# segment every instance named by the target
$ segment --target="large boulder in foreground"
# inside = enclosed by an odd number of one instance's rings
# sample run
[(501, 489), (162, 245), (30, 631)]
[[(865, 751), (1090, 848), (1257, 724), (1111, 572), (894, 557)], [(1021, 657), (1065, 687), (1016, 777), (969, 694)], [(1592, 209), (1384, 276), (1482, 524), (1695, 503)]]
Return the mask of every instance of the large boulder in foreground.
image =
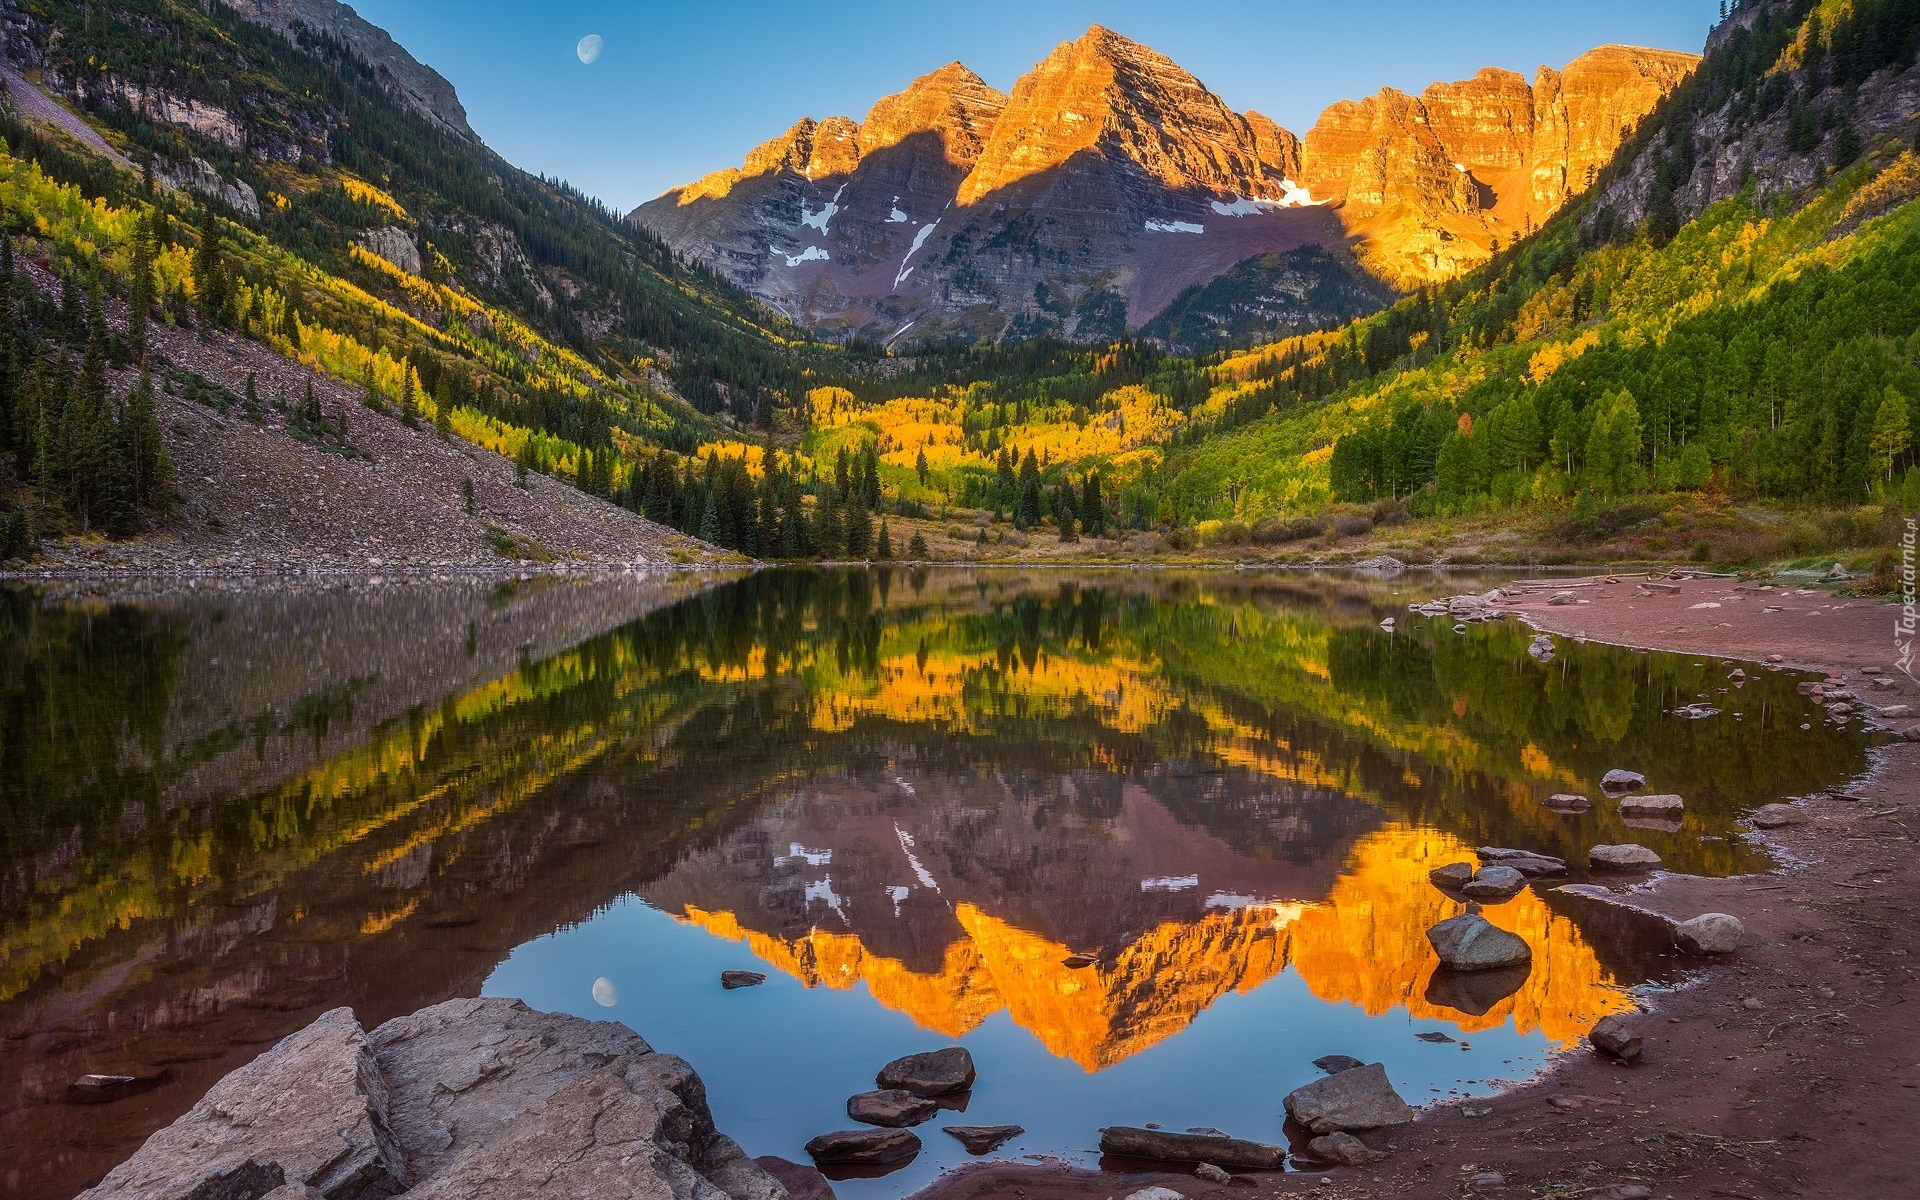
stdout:
[(887, 1063), (876, 1076), (877, 1087), (884, 1090), (893, 1089), (908, 1091), (918, 1096), (929, 1097), (941, 1096), (970, 1089), (976, 1078), (976, 1071), (969, 1052), (965, 1048), (954, 1047), (941, 1050), (905, 1056)]
[(1435, 924), (1427, 933), (1428, 940), (1440, 957), (1445, 968), (1458, 971), (1477, 971), (1516, 967), (1531, 962), (1531, 949), (1524, 940), (1474, 914), (1463, 914)]
[(1206, 1134), (1190, 1134), (1121, 1126), (1101, 1129), (1099, 1148), (1103, 1154), (1177, 1162), (1210, 1163), (1220, 1167), (1259, 1170), (1278, 1170), (1286, 1163), (1286, 1150), (1277, 1146)]
[(654, 1051), (624, 1025), (535, 1012), (513, 999), (470, 999), (437, 1005), (363, 1033), (348, 1009), (334, 1010), (221, 1081), (196, 1108), (161, 1132), (85, 1197), (184, 1200), (194, 1196), (257, 1200), (282, 1183), (333, 1200), (371, 1200), (400, 1192), (424, 1200), (494, 1195), (535, 1198), (587, 1195), (656, 1197), (662, 1200), (787, 1200), (786, 1190), (715, 1128), (700, 1079), (683, 1060)]
[(1706, 913), (1686, 921), (1674, 923), (1673, 930), (1675, 944), (1684, 952), (1693, 956), (1711, 956), (1729, 954), (1737, 949), (1744, 935), (1743, 925), (1736, 917), (1721, 913)]
[(1368, 1130), (1413, 1123), (1416, 1112), (1394, 1091), (1381, 1062), (1336, 1073), (1293, 1090), (1283, 1101), (1287, 1113), (1294, 1121), (1317, 1135)]

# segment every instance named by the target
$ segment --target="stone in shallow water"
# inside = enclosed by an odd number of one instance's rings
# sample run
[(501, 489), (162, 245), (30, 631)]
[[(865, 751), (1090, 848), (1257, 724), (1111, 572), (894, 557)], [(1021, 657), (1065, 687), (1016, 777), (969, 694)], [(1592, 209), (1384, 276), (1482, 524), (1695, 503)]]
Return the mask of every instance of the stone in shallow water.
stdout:
[(1664, 795), (1646, 794), (1626, 797), (1619, 801), (1619, 812), (1624, 818), (1633, 816), (1676, 819), (1684, 814), (1685, 803), (1682, 797), (1675, 795)]
[(1565, 793), (1558, 793), (1549, 796), (1544, 803), (1547, 808), (1556, 812), (1571, 813), (1585, 812), (1591, 808), (1591, 802), (1588, 797)]
[(1293, 1091), (1285, 1097), (1284, 1106), (1291, 1119), (1316, 1134), (1362, 1131), (1411, 1123), (1415, 1118), (1414, 1110), (1394, 1091), (1382, 1063), (1374, 1063), (1317, 1080)]
[(1196, 1177), (1218, 1184), (1230, 1184), (1233, 1177), (1229, 1172), (1220, 1167), (1210, 1163), (1202, 1162), (1196, 1166), (1194, 1173)]
[(959, 1140), (971, 1155), (989, 1154), (1011, 1140), (1024, 1134), (1026, 1130), (1020, 1125), (967, 1126), (953, 1125), (942, 1127), (944, 1131)]
[(1116, 1126), (1101, 1130), (1099, 1149), (1105, 1154), (1166, 1161), (1207, 1162), (1226, 1167), (1261, 1170), (1276, 1170), (1285, 1164), (1286, 1151), (1278, 1146), (1210, 1135), (1186, 1134), (1132, 1127)]
[(1607, 771), (1600, 784), (1605, 792), (1616, 795), (1626, 792), (1635, 791), (1645, 786), (1646, 778), (1640, 773), (1618, 769)]
[(744, 970), (728, 970), (721, 973), (721, 986), (727, 990), (733, 990), (760, 985), (766, 981), (766, 974)]
[(1470, 971), (1443, 968), (1432, 972), (1425, 990), (1425, 998), (1431, 1004), (1474, 1016), (1483, 1016), (1522, 988), (1530, 976), (1530, 964), (1509, 967)]
[(1436, 924), (1427, 932), (1428, 940), (1447, 968), (1465, 971), (1487, 970), (1517, 966), (1532, 961), (1531, 949), (1524, 940), (1474, 914), (1464, 914)]
[(1383, 1160), (1388, 1156), (1385, 1152), (1373, 1149), (1351, 1134), (1342, 1131), (1313, 1138), (1308, 1145), (1309, 1154), (1321, 1161), (1337, 1163), (1348, 1166), (1358, 1166), (1369, 1165)]
[(941, 1050), (905, 1056), (888, 1063), (876, 1076), (876, 1083), (882, 1089), (900, 1089), (922, 1096), (938, 1096), (969, 1089), (976, 1079), (976, 1071), (969, 1052), (965, 1048), (954, 1047)]
[(1526, 876), (1512, 867), (1502, 864), (1492, 864), (1481, 868), (1461, 890), (1464, 894), (1477, 900), (1503, 901), (1512, 898), (1526, 887)]
[(1728, 954), (1737, 949), (1744, 934), (1743, 924), (1730, 914), (1708, 913), (1674, 925), (1673, 931), (1675, 944), (1685, 953), (1696, 956), (1708, 956)]
[(871, 1125), (891, 1127), (907, 1127), (920, 1124), (934, 1116), (940, 1108), (933, 1099), (899, 1089), (888, 1089), (857, 1094), (847, 1100), (847, 1114), (853, 1120)]
[(1799, 809), (1791, 805), (1782, 803), (1775, 803), (1763, 806), (1755, 811), (1750, 819), (1754, 827), (1761, 829), (1772, 829), (1805, 823), (1807, 816)]
[(1472, 879), (1475, 872), (1475, 867), (1471, 863), (1459, 862), (1445, 865), (1430, 871), (1428, 877), (1434, 885), (1444, 890), (1457, 891)]
[(1652, 851), (1636, 844), (1596, 845), (1588, 852), (1591, 866), (1597, 869), (1630, 871), (1635, 870), (1647, 870), (1661, 865), (1662, 859)]
[(1313, 1059), (1313, 1066), (1329, 1074), (1337, 1074), (1343, 1071), (1365, 1066), (1364, 1061), (1345, 1055), (1335, 1054)]
[(918, 1136), (905, 1129), (865, 1129), (833, 1132), (820, 1135), (806, 1143), (805, 1150), (817, 1163), (838, 1165), (887, 1166), (901, 1164), (915, 1157), (923, 1146)]

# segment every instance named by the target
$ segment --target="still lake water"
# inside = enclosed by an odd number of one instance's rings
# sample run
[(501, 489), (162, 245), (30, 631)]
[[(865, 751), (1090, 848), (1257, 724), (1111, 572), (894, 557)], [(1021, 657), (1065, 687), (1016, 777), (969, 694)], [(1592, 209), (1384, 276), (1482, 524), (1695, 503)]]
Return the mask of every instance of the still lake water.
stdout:
[[(327, 1008), (349, 1003), (367, 1025), (452, 996), (485, 993), (627, 1025), (700, 1070), (720, 1126), (753, 1153), (800, 1159), (809, 1136), (849, 1126), (843, 1104), (892, 1056), (960, 1043), (981, 1073), (959, 1121), (1027, 1127), (1001, 1154), (1094, 1158), (1099, 1126), (1151, 1123), (1281, 1141), (1280, 1100), (1329, 1052), (1382, 1061), (1409, 1100), (1488, 1092), (1527, 1075), (1680, 964), (1619, 911), (1540, 885), (1486, 912), (1535, 948), (1524, 980), (1438, 977), (1424, 930), (1460, 910), (1425, 875), (1483, 845), (1526, 847), (1580, 861), (1593, 843), (1639, 841), (1679, 870), (1717, 876), (1772, 868), (1741, 826), (1753, 807), (1838, 784), (1864, 768), (1868, 736), (1827, 723), (1786, 672), (1731, 683), (1721, 661), (1561, 641), (1551, 663), (1534, 662), (1517, 622), (1469, 628), (1409, 615), (1409, 602), (1488, 584), (1485, 578), (1238, 573), (791, 570), (741, 577), (359, 583), (318, 588), (165, 587), (122, 593), (0, 591), (0, 1196), (69, 1197), (231, 1070)], [(1628, 826), (1596, 788), (1611, 767), (1635, 768), (1689, 803), (1678, 827)], [(837, 1185), (847, 1198), (897, 1196), (966, 1158), (947, 1115), (918, 1128), (927, 1148), (900, 1172)], [(87, 1071), (166, 1074), (156, 1089), (106, 1106), (65, 1105), (65, 1084)], [(1592, 813), (1561, 817), (1540, 802), (1562, 790), (1594, 796)], [(765, 971), (765, 986), (724, 993), (719, 972)], [(1724, 711), (1701, 721), (1670, 713), (1705, 696)]]

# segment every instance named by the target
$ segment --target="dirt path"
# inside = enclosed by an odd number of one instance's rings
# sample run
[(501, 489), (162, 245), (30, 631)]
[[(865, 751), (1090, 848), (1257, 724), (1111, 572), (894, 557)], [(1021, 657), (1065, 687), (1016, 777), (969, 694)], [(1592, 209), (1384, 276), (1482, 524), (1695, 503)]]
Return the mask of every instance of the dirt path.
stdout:
[[(1760, 835), (1794, 866), (1772, 875), (1725, 879), (1665, 876), (1621, 899), (1640, 909), (1682, 918), (1710, 911), (1733, 913), (1747, 926), (1743, 947), (1679, 990), (1655, 994), (1634, 1025), (1648, 1044), (1643, 1061), (1628, 1069), (1583, 1049), (1569, 1054), (1544, 1079), (1496, 1098), (1435, 1105), (1410, 1129), (1362, 1136), (1392, 1156), (1377, 1166), (1237, 1177), (1232, 1186), (1210, 1184), (1184, 1173), (1124, 1174), (1054, 1165), (985, 1164), (953, 1173), (918, 1193), (916, 1200), (1117, 1200), (1143, 1187), (1165, 1186), (1198, 1200), (1265, 1194), (1328, 1197), (1524, 1197), (1590, 1200), (1920, 1196), (1905, 1143), (1920, 1123), (1920, 925), (1915, 922), (1920, 863), (1913, 849), (1920, 811), (1920, 742), (1895, 741), (1879, 750), (1869, 776), (1840, 791), (1800, 801), (1805, 823)], [(1816, 668), (1872, 707), (1920, 703), (1920, 688), (1893, 669), (1893, 608), (1816, 591), (1693, 579), (1672, 591), (1597, 581), (1565, 581), (1502, 607), (1554, 632), (1631, 645)], [(1615, 904), (1610, 920), (1656, 920)], [(1589, 601), (1548, 603), (1557, 590)], [(1889, 718), (1896, 732), (1915, 722)]]

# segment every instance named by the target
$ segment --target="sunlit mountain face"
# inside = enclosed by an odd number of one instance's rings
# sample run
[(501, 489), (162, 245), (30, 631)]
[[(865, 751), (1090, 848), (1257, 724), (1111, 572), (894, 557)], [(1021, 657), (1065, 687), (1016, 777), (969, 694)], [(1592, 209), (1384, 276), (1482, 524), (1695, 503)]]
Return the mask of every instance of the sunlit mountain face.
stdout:
[[(7, 595), (0, 672), (0, 1140), (52, 1147), (42, 1167), (0, 1181), (0, 1195), (70, 1195), (266, 1044), (340, 1003), (370, 1022), (480, 989), (628, 1024), (701, 1070), (721, 1124), (757, 1154), (797, 1156), (807, 1136), (846, 1125), (843, 1104), (893, 1055), (961, 1042), (981, 1064), (967, 1119), (1028, 1127), (1010, 1153), (1082, 1153), (1104, 1123), (1204, 1125), (1277, 1141), (1280, 1099), (1328, 1052), (1381, 1061), (1413, 1102), (1523, 1077), (1674, 964), (1630, 917), (1541, 883), (1485, 913), (1533, 946), (1531, 970), (1462, 978), (1438, 969), (1424, 931), (1462, 909), (1425, 876), (1485, 845), (1526, 847), (1581, 862), (1591, 844), (1636, 840), (1675, 870), (1720, 875), (1771, 866), (1737, 831), (1752, 807), (1844, 780), (1864, 763), (1864, 737), (1822, 723), (1785, 672), (1734, 682), (1723, 663), (1565, 642), (1545, 665), (1527, 655), (1528, 631), (1412, 618), (1407, 603), (1474, 584), (1457, 578), (879, 571), (772, 571), (725, 583), (408, 586), (382, 594), (169, 595), (118, 603)], [(1599, 794), (1598, 776), (1620, 765), (1688, 799), (1679, 827), (1629, 826)], [(61, 1103), (66, 1082), (84, 1072), (158, 1073), (168, 1077), (144, 1096), (82, 1112)], [(891, 1194), (964, 1155), (935, 1129), (906, 1173), (842, 1187)], [(737, 966), (770, 974), (764, 987), (722, 993), (717, 972)], [(1593, 812), (1563, 817), (1541, 802), (1563, 790), (1594, 796)], [(1703, 721), (1671, 715), (1705, 695), (1722, 714)]]

